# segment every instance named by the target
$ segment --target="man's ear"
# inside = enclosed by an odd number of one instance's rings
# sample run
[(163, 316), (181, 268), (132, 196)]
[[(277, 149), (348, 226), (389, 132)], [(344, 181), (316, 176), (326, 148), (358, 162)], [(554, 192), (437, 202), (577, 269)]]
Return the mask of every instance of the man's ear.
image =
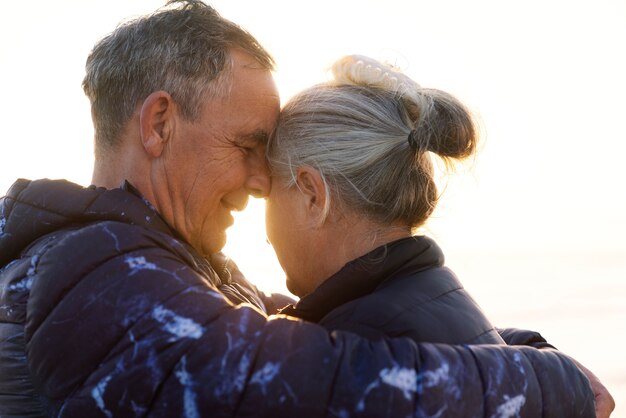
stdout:
[(162, 153), (173, 131), (174, 117), (174, 102), (170, 94), (164, 91), (158, 91), (150, 94), (143, 102), (140, 112), (140, 129), (142, 144), (147, 153), (153, 158), (159, 157)]
[(299, 189), (302, 193), (306, 210), (319, 224), (323, 223), (325, 215), (327, 202), (326, 185), (319, 171), (309, 166), (298, 167), (296, 174), (296, 182)]

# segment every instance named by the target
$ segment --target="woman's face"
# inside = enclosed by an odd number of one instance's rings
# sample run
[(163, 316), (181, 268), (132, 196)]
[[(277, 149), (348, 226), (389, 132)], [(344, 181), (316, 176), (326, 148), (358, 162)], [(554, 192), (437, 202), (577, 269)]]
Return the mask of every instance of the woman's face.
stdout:
[(277, 255), (278, 260), (287, 276), (287, 288), (294, 294), (301, 297), (311, 292), (318, 285), (313, 283), (315, 275), (315, 253), (316, 235), (313, 230), (311, 221), (307, 215), (305, 199), (301, 191), (296, 186), (288, 187), (280, 179), (272, 178), (272, 186), (270, 194), (266, 201), (266, 228), (267, 236)]

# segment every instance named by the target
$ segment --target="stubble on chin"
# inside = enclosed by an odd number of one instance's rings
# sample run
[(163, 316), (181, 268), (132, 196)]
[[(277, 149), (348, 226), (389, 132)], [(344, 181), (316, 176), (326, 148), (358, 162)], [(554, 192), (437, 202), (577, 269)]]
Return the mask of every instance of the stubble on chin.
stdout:
[(215, 254), (221, 251), (225, 245), (227, 239), (226, 230), (217, 232), (204, 237), (196, 248), (201, 254), (204, 257), (208, 259), (213, 254)]

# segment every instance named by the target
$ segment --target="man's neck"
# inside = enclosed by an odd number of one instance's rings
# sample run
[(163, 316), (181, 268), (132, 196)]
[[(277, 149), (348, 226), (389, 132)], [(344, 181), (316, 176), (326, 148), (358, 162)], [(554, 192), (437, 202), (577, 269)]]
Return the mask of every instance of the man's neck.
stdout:
[(116, 167), (112, 167), (111, 165), (101, 161), (96, 160), (93, 171), (92, 177), (91, 184), (99, 187), (103, 187), (107, 189), (111, 189), (119, 187), (124, 178)]

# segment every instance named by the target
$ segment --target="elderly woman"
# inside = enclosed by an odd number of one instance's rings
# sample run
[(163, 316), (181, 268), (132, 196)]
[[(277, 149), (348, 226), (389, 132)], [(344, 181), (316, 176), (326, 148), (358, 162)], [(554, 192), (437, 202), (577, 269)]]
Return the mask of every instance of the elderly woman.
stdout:
[[(445, 92), (423, 88), (406, 76), (374, 60), (359, 56), (348, 56), (338, 61), (332, 68), (334, 80), (308, 89), (293, 97), (282, 109), (278, 126), (268, 145), (267, 153), (272, 175), (272, 188), (266, 207), (267, 235), (287, 276), (287, 287), (301, 300), (283, 309), (282, 313), (319, 323), (329, 329), (347, 330), (375, 339), (384, 336), (406, 336), (418, 342), (436, 342), (456, 344), (502, 344), (503, 340), (453, 273), (445, 267), (442, 251), (431, 238), (413, 234), (430, 217), (438, 198), (431, 159), (434, 154), (447, 162), (471, 157), (476, 150), (477, 132), (470, 113), (459, 101)], [(595, 393), (597, 416), (608, 417), (615, 406), (612, 397), (594, 374), (579, 364), (589, 378)], [(503, 334), (509, 344), (522, 344), (540, 347), (548, 345), (538, 334), (529, 331), (507, 330)], [(546, 388), (547, 405), (559, 409), (559, 395), (567, 396), (568, 389)], [(549, 366), (544, 374), (560, 373), (559, 367)]]
[(470, 157), (476, 149), (477, 132), (470, 113), (457, 99), (442, 91), (423, 88), (403, 74), (367, 57), (349, 56), (338, 61), (332, 68), (334, 80), (305, 90), (290, 100), (282, 110), (278, 127), (268, 147), (273, 185), (267, 204), (267, 233), (286, 275), (288, 289), (302, 299), (281, 312), (336, 329), (349, 330), (371, 338), (384, 336), (408, 336), (419, 342), (470, 343), (503, 343), (502, 339), (451, 270), (445, 267), (443, 253), (433, 240), (413, 232), (425, 223), (435, 207), (438, 198), (431, 159), (434, 154), (447, 161)]

